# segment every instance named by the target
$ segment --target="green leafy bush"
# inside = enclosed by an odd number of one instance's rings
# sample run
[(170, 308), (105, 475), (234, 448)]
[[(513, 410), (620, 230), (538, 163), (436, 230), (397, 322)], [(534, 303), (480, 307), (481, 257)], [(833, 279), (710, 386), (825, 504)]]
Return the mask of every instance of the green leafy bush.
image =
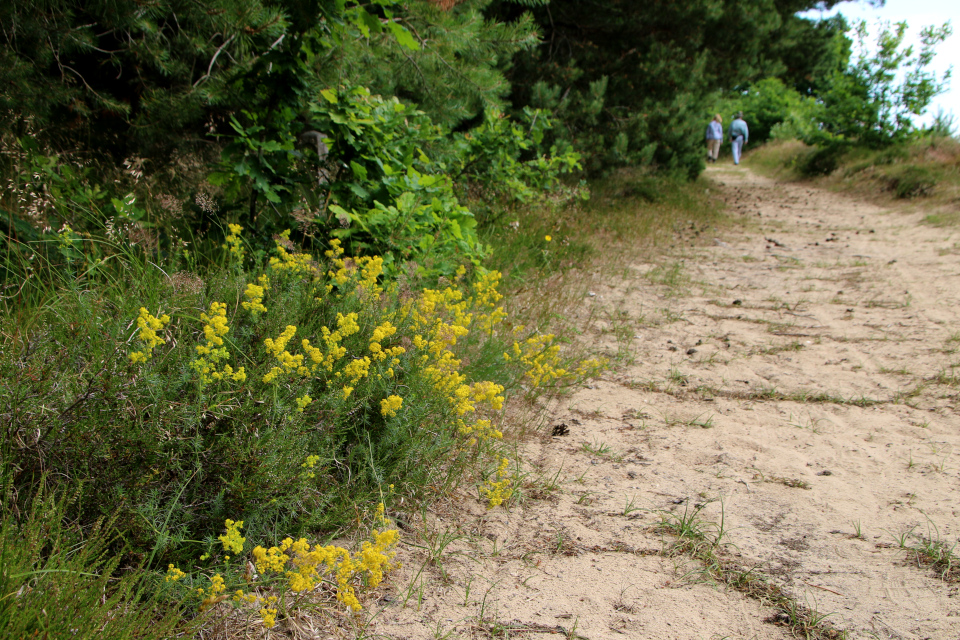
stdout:
[(323, 221), (353, 252), (382, 255), (388, 271), (409, 260), (423, 262), (429, 257), (433, 271), (450, 276), (463, 258), (477, 263), (487, 253), (475, 234), (476, 221), (471, 211), (461, 204), (445, 167), (426, 155), (444, 142), (444, 132), (422, 112), (393, 98), (388, 99), (372, 95), (365, 88), (324, 92), (321, 100), (311, 105), (312, 123), (318, 130), (326, 132), (331, 155), (338, 163), (329, 187), (330, 202), (328, 219)]
[(733, 100), (725, 100), (721, 108), (725, 119), (742, 110), (749, 125), (751, 144), (759, 144), (773, 138), (785, 139), (800, 138), (809, 133), (815, 125), (815, 103), (813, 99), (802, 95), (794, 89), (787, 86), (779, 78), (767, 78), (754, 84), (742, 95)]
[(537, 200), (550, 199), (555, 206), (563, 206), (577, 198), (586, 199), (588, 194), (583, 182), (576, 188), (569, 188), (562, 181), (562, 176), (572, 174), (581, 169), (580, 154), (568, 146), (555, 144), (544, 150), (546, 137), (553, 127), (553, 121), (549, 112), (528, 108), (523, 109), (518, 120), (511, 119), (498, 110), (486, 111), (483, 124), (467, 132), (454, 134), (448, 161), (451, 175), (465, 197), (482, 210), (484, 222), (492, 221), (519, 204), (529, 204)]
[(807, 143), (822, 144), (829, 142), (836, 144), (851, 143), (877, 148), (905, 140), (918, 133), (913, 124), (914, 118), (924, 113), (932, 98), (944, 91), (949, 74), (939, 77), (929, 69), (936, 47), (952, 33), (949, 23), (936, 27), (932, 26), (923, 28), (920, 35), (921, 45), (918, 51), (903, 45), (907, 30), (907, 22), (881, 24), (873, 46), (866, 24), (861, 21), (856, 27), (856, 59), (848, 69), (833, 72), (820, 95), (818, 120), (823, 124), (805, 137)]

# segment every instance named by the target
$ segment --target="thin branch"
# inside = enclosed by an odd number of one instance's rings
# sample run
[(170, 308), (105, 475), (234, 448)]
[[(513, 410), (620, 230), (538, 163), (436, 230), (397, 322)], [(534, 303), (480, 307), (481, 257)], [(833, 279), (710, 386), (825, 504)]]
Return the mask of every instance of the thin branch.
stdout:
[(235, 39), (236, 35), (234, 34), (219, 47), (210, 61), (206, 74), (196, 81), (193, 86), (195, 88), (202, 82), (210, 77), (211, 77), (212, 69), (216, 61), (220, 54), (225, 48), (228, 45)]

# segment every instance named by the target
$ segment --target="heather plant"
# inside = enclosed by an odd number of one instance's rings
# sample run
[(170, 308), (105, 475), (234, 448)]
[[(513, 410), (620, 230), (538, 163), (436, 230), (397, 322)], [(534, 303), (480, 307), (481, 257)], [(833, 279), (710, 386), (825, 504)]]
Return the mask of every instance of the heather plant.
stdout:
[(44, 492), (37, 493), (31, 502), (21, 504), (18, 510), (8, 482), (4, 482), (4, 492), (0, 506), (0, 564), (0, 638), (75, 638), (79, 640), (157, 640), (170, 637), (181, 620), (176, 609), (164, 608), (146, 575), (137, 571), (117, 571), (124, 557), (108, 550), (113, 544), (109, 520), (97, 522), (92, 528), (83, 529), (65, 520), (69, 505), (77, 499), (76, 492), (60, 495)]

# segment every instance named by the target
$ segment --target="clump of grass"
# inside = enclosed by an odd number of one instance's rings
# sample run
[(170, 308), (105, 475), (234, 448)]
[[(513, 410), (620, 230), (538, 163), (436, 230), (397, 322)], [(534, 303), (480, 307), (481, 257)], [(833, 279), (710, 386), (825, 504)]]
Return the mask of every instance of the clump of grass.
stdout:
[(918, 535), (914, 533), (915, 527), (895, 537), (900, 548), (910, 553), (918, 566), (928, 566), (933, 568), (941, 579), (950, 582), (960, 582), (960, 539), (951, 543), (940, 535), (939, 527), (928, 521), (928, 530), (926, 535)]
[(690, 553), (696, 556), (710, 557), (721, 546), (722, 540), (725, 535), (723, 510), (721, 507), (721, 517), (719, 523), (707, 521), (700, 517), (701, 511), (715, 501), (711, 500), (694, 505), (692, 509), (686, 503), (682, 514), (671, 511), (658, 511), (660, 521), (656, 527), (657, 531), (671, 535), (676, 539), (667, 549), (667, 553), (672, 555), (686, 553)]
[(800, 488), (809, 490), (812, 487), (806, 481), (795, 478), (790, 478), (779, 476), (766, 476), (763, 480), (764, 482), (781, 484), (784, 486), (791, 488)]
[(929, 224), (952, 226), (960, 223), (960, 218), (951, 204), (960, 194), (960, 143), (953, 137), (932, 135), (899, 143), (883, 149), (872, 149), (853, 146), (809, 147), (796, 141), (770, 143), (750, 154), (747, 160), (752, 167), (786, 178), (815, 178), (823, 184), (878, 201), (923, 199), (925, 210), (932, 210), (925, 219)]
[(846, 637), (846, 633), (835, 628), (827, 619), (831, 614), (822, 614), (814, 608), (804, 605), (767, 579), (753, 568), (745, 569), (729, 554), (723, 541), (726, 534), (722, 504), (719, 523), (704, 519), (700, 514), (712, 501), (707, 501), (690, 507), (686, 505), (682, 514), (669, 511), (659, 511), (660, 521), (655, 529), (676, 538), (671, 544), (665, 547), (662, 553), (668, 555), (686, 554), (703, 563), (702, 573), (711, 579), (731, 587), (757, 600), (776, 608), (777, 612), (765, 621), (789, 627), (796, 635), (813, 640), (834, 640)]
[[(542, 282), (570, 269), (621, 267), (624, 256), (632, 256), (671, 244), (683, 238), (709, 242), (714, 236), (707, 233), (728, 224), (728, 217), (716, 202), (716, 186), (704, 178), (691, 182), (679, 177), (652, 174), (641, 169), (625, 168), (591, 184), (590, 198), (573, 207), (561, 208), (546, 206), (525, 208), (487, 224), (481, 233), (484, 240), (495, 246), (491, 265), (503, 272), (507, 289), (532, 286), (534, 281)], [(549, 234), (551, 242), (544, 241)]]
[(909, 199), (931, 195), (938, 181), (933, 171), (926, 167), (908, 166), (900, 171), (887, 175), (888, 188), (900, 199)]

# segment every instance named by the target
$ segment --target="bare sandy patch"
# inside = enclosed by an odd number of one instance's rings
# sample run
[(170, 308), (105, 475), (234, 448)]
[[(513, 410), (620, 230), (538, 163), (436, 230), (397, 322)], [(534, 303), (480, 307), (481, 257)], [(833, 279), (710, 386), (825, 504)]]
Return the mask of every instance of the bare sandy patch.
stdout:
[(788, 638), (793, 616), (805, 621), (822, 638), (960, 638), (960, 599), (956, 573), (909, 549), (938, 541), (955, 545), (960, 531), (960, 420), (957, 413), (960, 268), (955, 233), (920, 225), (921, 213), (897, 213), (809, 187), (777, 183), (742, 170), (718, 169), (709, 172), (723, 186), (730, 208), (750, 217), (750, 226), (709, 246), (675, 251), (656, 264), (625, 264), (624, 276), (584, 299), (581, 312), (606, 317), (590, 338), (620, 360), (616, 371), (556, 403), (540, 437), (523, 445), (519, 453), (527, 470), (520, 499), (507, 510), (490, 510), (470, 499), (438, 506), (420, 535), (400, 549), (405, 566), (393, 580), (393, 590), (376, 604), (369, 633), (390, 638)]

